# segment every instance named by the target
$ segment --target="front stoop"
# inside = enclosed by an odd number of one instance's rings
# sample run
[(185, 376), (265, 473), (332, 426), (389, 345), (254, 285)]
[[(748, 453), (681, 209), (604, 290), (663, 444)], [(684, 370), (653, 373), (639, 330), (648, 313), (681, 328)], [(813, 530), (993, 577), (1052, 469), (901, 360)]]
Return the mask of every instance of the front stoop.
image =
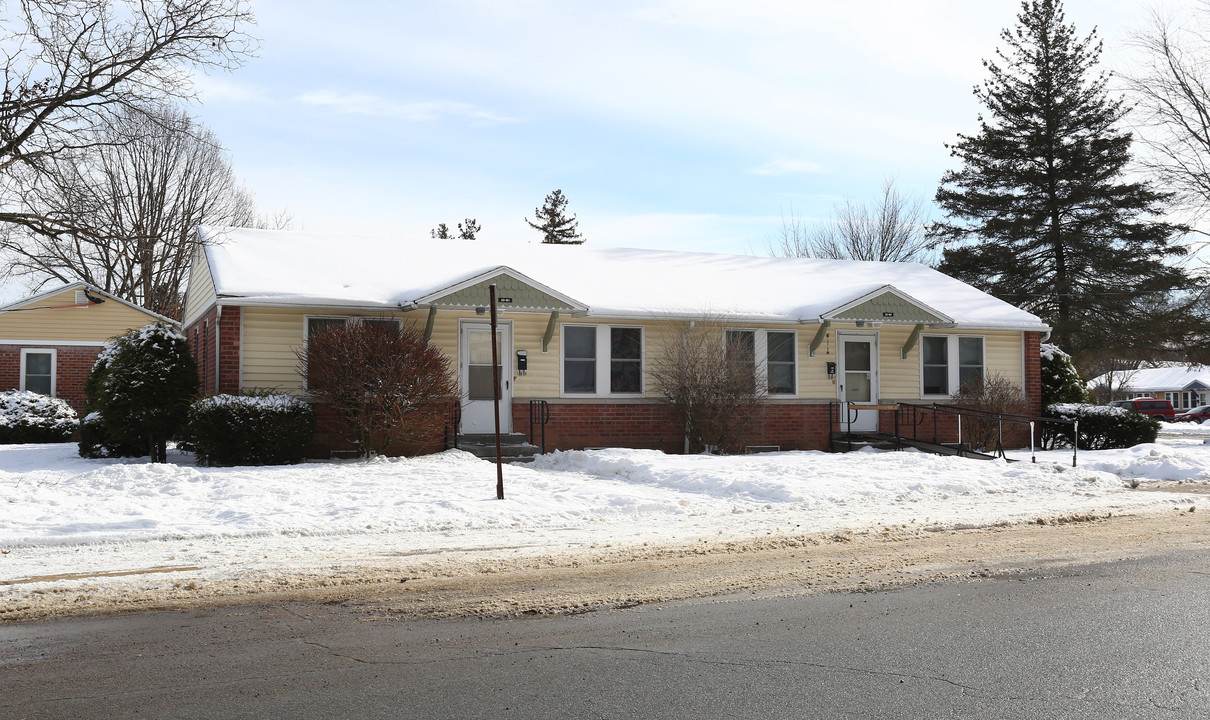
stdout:
[[(506, 463), (518, 463), (531, 462), (536, 454), (540, 454), (540, 448), (528, 442), (528, 437), (521, 433), (501, 433), (501, 460)], [(457, 439), (457, 448), (469, 452), (479, 457), (494, 463), (496, 458), (495, 434), (460, 434)]]

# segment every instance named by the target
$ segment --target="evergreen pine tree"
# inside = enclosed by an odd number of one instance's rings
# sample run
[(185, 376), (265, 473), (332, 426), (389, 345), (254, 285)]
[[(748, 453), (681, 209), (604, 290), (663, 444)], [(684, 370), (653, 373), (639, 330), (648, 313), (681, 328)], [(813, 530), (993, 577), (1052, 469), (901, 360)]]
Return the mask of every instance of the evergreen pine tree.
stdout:
[(562, 193), (561, 189), (557, 189), (551, 193), (547, 195), (543, 207), (535, 209), (535, 219), (539, 222), (533, 222), (526, 218), (526, 222), (533, 228), (543, 232), (543, 244), (582, 244), (584, 240), (582, 235), (578, 231), (578, 221), (575, 215), (567, 216), (566, 211), (568, 200)]
[(947, 146), (963, 167), (944, 173), (935, 199), (948, 218), (929, 227), (933, 244), (945, 248), (941, 270), (1036, 314), (1053, 326), (1053, 340), (1076, 353), (1117, 342), (1161, 344), (1173, 335), (1164, 318), (1175, 316), (1167, 297), (1190, 282), (1183, 271), (1162, 261), (1184, 253), (1172, 238), (1185, 229), (1158, 220), (1167, 197), (1144, 182), (1128, 182), (1123, 171), (1130, 159), (1131, 135), (1116, 128), (1127, 110), (1120, 99), (1108, 98), (1106, 74), (1094, 71), (1102, 49), (1094, 31), (1081, 41), (1065, 19), (1060, 0), (1023, 1), (1017, 27), (1000, 34), (1008, 50), (997, 50), (998, 59), (983, 62), (991, 76), (974, 92), (989, 113), (979, 117), (980, 131)]

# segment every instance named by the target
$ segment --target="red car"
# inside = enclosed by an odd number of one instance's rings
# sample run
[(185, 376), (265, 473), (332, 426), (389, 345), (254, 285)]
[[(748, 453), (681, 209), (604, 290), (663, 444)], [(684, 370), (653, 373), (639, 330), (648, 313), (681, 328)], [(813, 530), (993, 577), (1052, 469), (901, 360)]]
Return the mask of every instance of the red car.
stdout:
[(1130, 400), (1124, 400), (1109, 402), (1110, 406), (1122, 407), (1134, 410), (1139, 413), (1156, 417), (1161, 420), (1170, 421), (1175, 420), (1175, 412), (1170, 402), (1166, 399), (1144, 398), (1137, 398)]
[(1210, 405), (1202, 405), (1190, 409), (1176, 415), (1174, 420), (1178, 422), (1193, 422), (1199, 424), (1210, 418)]

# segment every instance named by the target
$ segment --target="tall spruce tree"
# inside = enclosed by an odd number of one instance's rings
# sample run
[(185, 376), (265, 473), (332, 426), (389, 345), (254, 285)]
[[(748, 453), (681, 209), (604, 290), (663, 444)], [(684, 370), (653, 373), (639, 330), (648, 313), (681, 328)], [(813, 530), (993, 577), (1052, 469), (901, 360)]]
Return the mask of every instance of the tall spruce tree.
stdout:
[(1034, 312), (1054, 327), (1053, 341), (1078, 353), (1117, 342), (1158, 347), (1175, 333), (1170, 295), (1190, 283), (1184, 271), (1163, 261), (1185, 253), (1173, 240), (1184, 228), (1158, 220), (1167, 197), (1144, 182), (1127, 181), (1124, 171), (1130, 159), (1131, 135), (1116, 127), (1128, 109), (1107, 94), (1107, 75), (1095, 70), (1102, 49), (1094, 31), (1082, 40), (1065, 20), (1060, 0), (1023, 1), (1016, 28), (1001, 32), (1008, 51), (997, 49), (998, 60), (983, 61), (991, 76), (973, 92), (988, 110), (976, 135), (961, 135), (949, 148), (963, 167), (945, 172), (935, 198), (948, 217), (928, 228), (933, 245), (945, 248), (940, 269), (1007, 301)]
[(543, 207), (535, 209), (535, 222), (525, 218), (527, 224), (543, 233), (543, 244), (584, 244), (584, 238), (578, 231), (578, 221), (575, 215), (567, 216), (566, 211), (568, 200), (562, 193), (561, 189), (558, 189), (547, 195)]

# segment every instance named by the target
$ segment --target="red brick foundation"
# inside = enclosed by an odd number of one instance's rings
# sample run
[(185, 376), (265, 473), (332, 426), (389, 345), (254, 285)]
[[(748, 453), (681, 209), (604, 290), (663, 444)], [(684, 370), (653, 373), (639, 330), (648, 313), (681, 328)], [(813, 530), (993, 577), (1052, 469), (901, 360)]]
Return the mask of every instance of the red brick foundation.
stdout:
[[(678, 426), (672, 406), (658, 402), (608, 403), (551, 403), (549, 421), (546, 426), (546, 450), (583, 449), (589, 447), (619, 447), (660, 450), (670, 453), (681, 453), (684, 447), (683, 430)], [(770, 403), (764, 409), (743, 441), (744, 445), (778, 446), (783, 450), (823, 450), (828, 448), (829, 428), (829, 405), (816, 403)], [(515, 432), (531, 435), (528, 401), (513, 404), (513, 427)], [(541, 444), (541, 426), (535, 421), (530, 439), (535, 444)]]

